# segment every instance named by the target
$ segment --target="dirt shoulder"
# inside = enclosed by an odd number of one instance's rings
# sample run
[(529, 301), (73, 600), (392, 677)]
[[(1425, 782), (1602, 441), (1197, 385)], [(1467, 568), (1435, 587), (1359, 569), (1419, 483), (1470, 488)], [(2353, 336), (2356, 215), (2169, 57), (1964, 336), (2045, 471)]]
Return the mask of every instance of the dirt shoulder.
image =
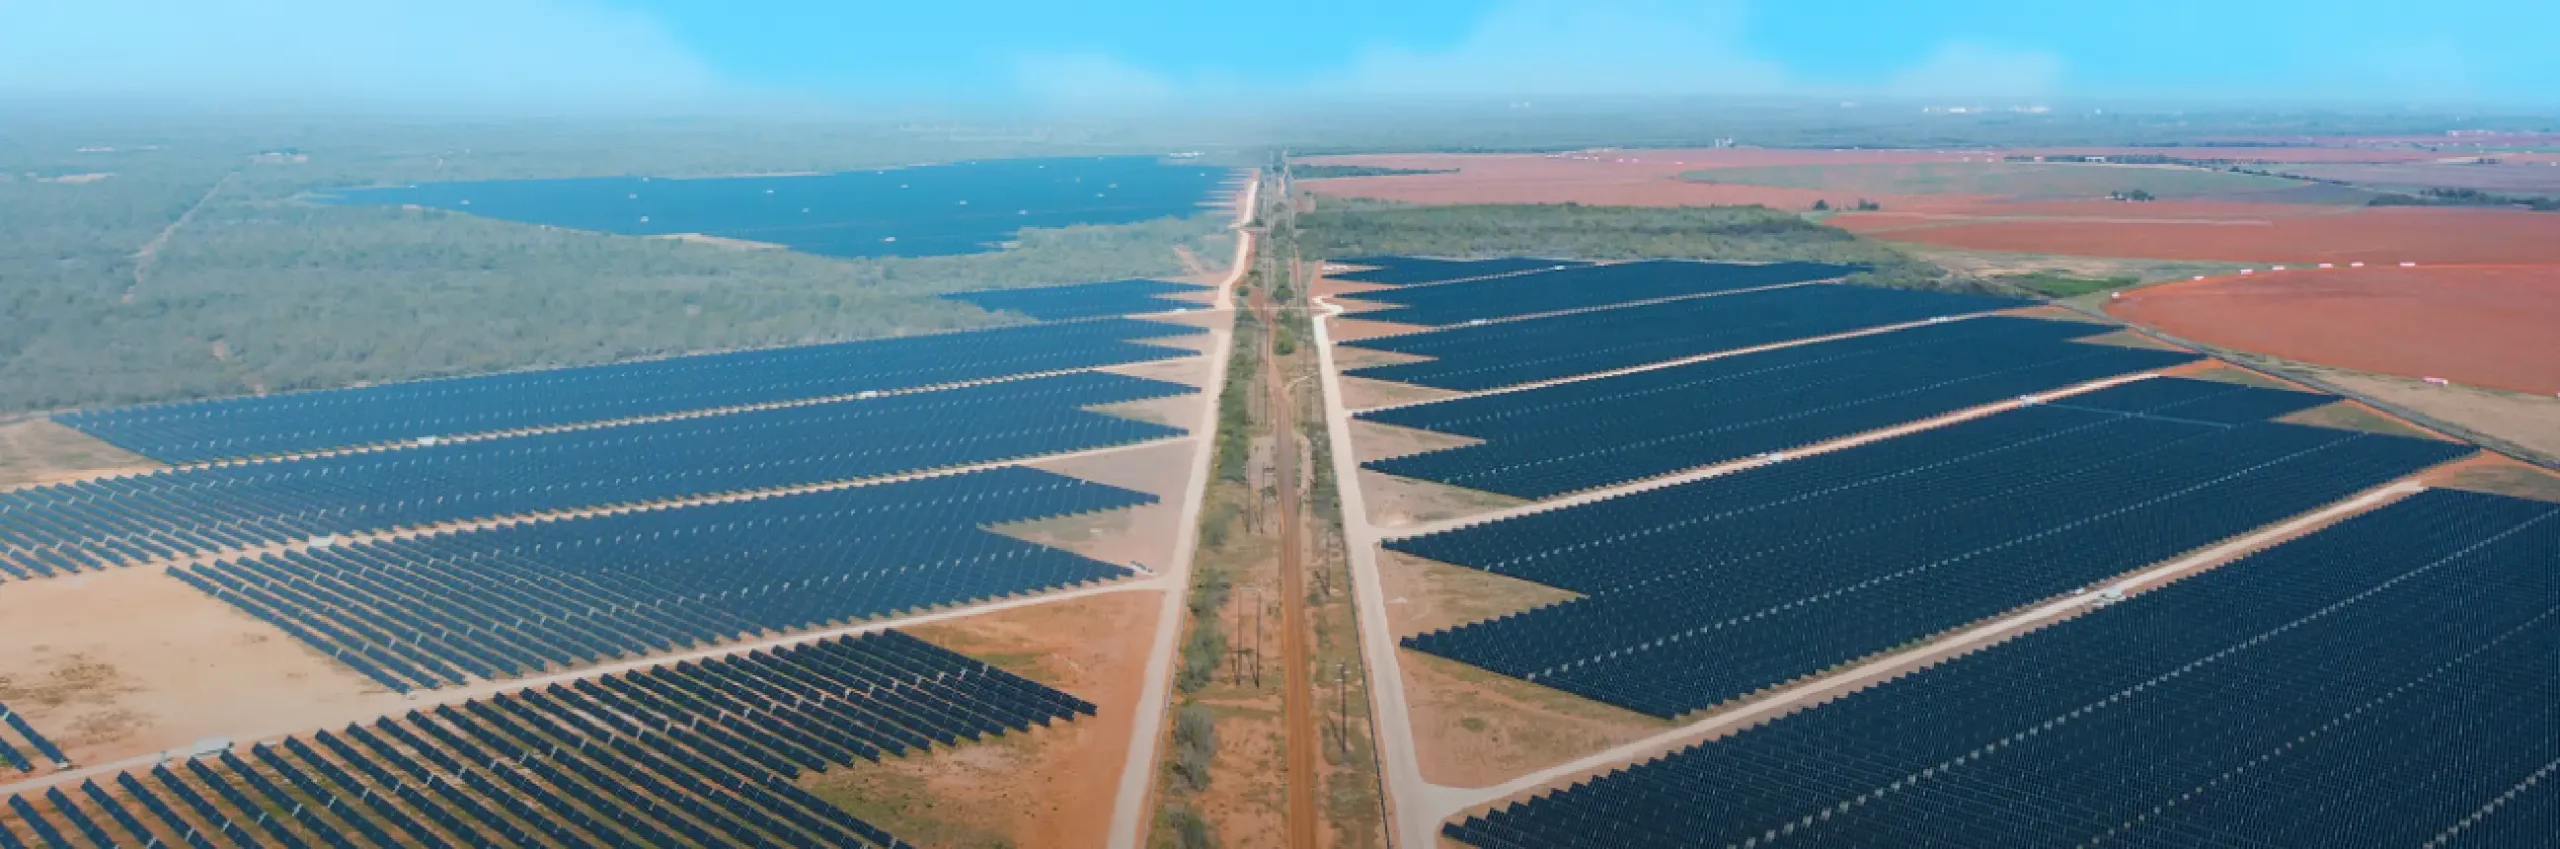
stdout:
[(812, 792), (917, 845), (947, 847), (1080, 847), (1104, 844), (1117, 783), (1101, 778), (1116, 775), (1128, 749), (1160, 597), (1155, 592), (1128, 592), (1034, 606), (908, 629), (908, 633), (1082, 698), (1100, 707), (1099, 715), (970, 744), (807, 775), (801, 781)]

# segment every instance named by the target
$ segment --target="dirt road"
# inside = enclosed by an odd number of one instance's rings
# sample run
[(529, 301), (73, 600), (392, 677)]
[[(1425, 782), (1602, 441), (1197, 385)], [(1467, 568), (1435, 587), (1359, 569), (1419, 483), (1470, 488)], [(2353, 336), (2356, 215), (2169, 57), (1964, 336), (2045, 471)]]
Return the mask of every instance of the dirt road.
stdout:
[[(1212, 368), (1203, 385), (1205, 399), (1193, 431), (1196, 446), (1185, 491), (1185, 512), (1179, 521), (1174, 556), (1159, 579), (1163, 585), (1156, 633), (1151, 643), (1130, 746), (1122, 768), (1106, 844), (1111, 849), (1137, 849), (1150, 821), (1152, 792), (1172, 694), (1173, 675), (1192, 565), (1198, 546), (1198, 526), (1213, 457), (1219, 404), (1217, 394), (1224, 388), (1233, 332), (1213, 330), (1213, 341), (1206, 353)], [(1249, 183), (1238, 207), (1236, 252), (1228, 276), (1219, 286), (1211, 311), (1234, 310), (1233, 290), (1249, 267), (1255, 246), (1254, 232), (1245, 229), (1259, 196), (1259, 179)]]
[[(1286, 722), (1284, 735), (1287, 845), (1293, 849), (1315, 849), (1319, 844), (1315, 803), (1319, 732), (1314, 713), (1305, 606), (1307, 596), (1300, 496), (1300, 468), (1293, 383), (1289, 382), (1273, 343), (1277, 332), (1263, 334), (1264, 387), (1268, 393), (1278, 515), (1280, 592), (1282, 599), (1283, 662), (1286, 673), (1284, 696)], [(1266, 327), (1278, 327), (1281, 311), (1268, 299), (1267, 287), (1254, 290), (1250, 306)]]

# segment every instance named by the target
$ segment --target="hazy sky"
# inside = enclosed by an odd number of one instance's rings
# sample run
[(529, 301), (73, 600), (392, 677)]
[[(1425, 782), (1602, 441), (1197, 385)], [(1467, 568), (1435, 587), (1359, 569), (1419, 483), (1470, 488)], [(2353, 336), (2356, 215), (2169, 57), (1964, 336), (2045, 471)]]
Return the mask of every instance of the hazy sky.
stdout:
[(0, 0), (0, 93), (607, 106), (680, 105), (713, 101), (893, 100), (1047, 104), (1143, 102), (1229, 94), (1342, 95), (1804, 94), (1828, 97), (1921, 96), (2308, 98), (2391, 102), (2560, 103), (2560, 55), (2547, 42), (2560, 28), (2560, 1), (2484, 0), (2453, 7), (2402, 0), (2148, 0), (2138, 3), (1882, 0), (1317, 0), (1233, 3), (1101, 0)]

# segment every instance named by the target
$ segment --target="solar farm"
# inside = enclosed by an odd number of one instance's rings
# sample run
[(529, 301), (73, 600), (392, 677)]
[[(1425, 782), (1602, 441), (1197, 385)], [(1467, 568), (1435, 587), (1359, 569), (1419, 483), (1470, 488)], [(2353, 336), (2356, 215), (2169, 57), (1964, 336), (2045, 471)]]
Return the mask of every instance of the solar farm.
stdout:
[(1404, 843), (1444, 839), (1481, 847), (1785, 846), (2549, 846), (2560, 793), (2560, 666), (2560, 504), (2446, 486), (2464, 468), (2501, 461), (2469, 445), (2088, 317), (2009, 298), (1875, 288), (1836, 279), (1855, 270), (1674, 262), (1538, 266), (1526, 259), (1487, 276), (1447, 260), (1335, 259), (1317, 293), (1352, 331), (1328, 349), (1347, 517), (1371, 539), (1365, 657), (1402, 691), (1380, 699), (1390, 795), (1419, 801), (1392, 828)]
[[(158, 466), (0, 490), (0, 615), (13, 629), (0, 674), (0, 849), (130, 846), (919, 846), (861, 813), (843, 778), (1011, 736), (995, 757), (1078, 763), (1123, 759), (1140, 715), (1153, 618), (1126, 621), (1122, 597), (1178, 598), (1185, 556), (1174, 532), (1197, 507), (1192, 457), (1204, 456), (1227, 326), (1213, 281), (1124, 280), (950, 294), (949, 298), (1020, 322), (1006, 327), (317, 391), (57, 413), (58, 424)], [(1011, 611), (1089, 620), (1079, 630), (1028, 637), (1103, 647), (1104, 658), (1056, 675), (1035, 647), (995, 652)], [(992, 664), (946, 647), (956, 643), (996, 653)]]

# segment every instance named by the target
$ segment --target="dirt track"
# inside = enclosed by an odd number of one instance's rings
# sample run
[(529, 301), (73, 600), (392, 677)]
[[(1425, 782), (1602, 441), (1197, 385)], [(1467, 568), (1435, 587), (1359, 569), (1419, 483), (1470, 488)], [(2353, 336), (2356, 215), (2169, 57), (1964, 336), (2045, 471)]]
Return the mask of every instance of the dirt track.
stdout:
[[(1286, 812), (1287, 845), (1293, 849), (1315, 849), (1320, 844), (1314, 792), (1319, 777), (1317, 746), (1320, 736), (1312, 703), (1311, 661), (1306, 630), (1306, 567), (1300, 497), (1300, 466), (1294, 385), (1289, 382), (1273, 344), (1276, 334), (1263, 334), (1263, 376), (1271, 419), (1280, 551), (1279, 563), (1284, 665)], [(1263, 289), (1253, 291), (1251, 306), (1266, 327), (1276, 327), (1281, 317)]]

